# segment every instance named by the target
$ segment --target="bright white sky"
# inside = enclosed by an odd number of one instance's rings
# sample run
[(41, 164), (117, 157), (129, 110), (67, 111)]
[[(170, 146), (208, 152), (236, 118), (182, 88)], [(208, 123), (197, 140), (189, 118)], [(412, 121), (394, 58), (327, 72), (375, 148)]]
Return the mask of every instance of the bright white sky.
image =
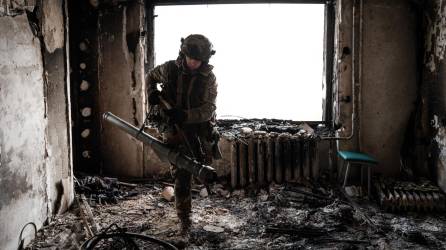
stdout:
[(213, 43), (216, 54), (210, 59), (210, 64), (214, 65), (214, 72), (217, 78), (218, 85), (217, 112), (218, 118), (229, 119), (240, 117), (247, 118), (270, 118), (309, 121), (322, 120), (322, 98), (326, 95), (322, 92), (324, 4), (236, 4), (232, 5), (203, 5), (157, 6), (155, 10), (155, 53), (155, 65), (177, 58), (181, 38), (196, 33), (206, 35)]

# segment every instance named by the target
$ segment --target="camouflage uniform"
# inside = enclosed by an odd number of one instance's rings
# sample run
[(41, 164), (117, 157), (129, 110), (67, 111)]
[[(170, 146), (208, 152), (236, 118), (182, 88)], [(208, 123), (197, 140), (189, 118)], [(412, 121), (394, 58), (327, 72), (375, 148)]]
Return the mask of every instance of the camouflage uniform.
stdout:
[[(161, 83), (161, 90), (160, 94), (164, 100), (174, 107), (182, 109), (187, 115), (185, 120), (180, 126), (184, 136), (177, 132), (174, 124), (169, 123), (166, 116), (163, 112), (163, 108), (160, 109), (161, 122), (158, 127), (163, 136), (164, 141), (181, 152), (196, 159), (201, 162), (208, 165), (212, 162), (212, 147), (215, 147), (218, 140), (215, 128), (215, 117), (217, 89), (216, 78), (212, 71), (213, 66), (203, 62), (201, 67), (195, 71), (191, 72), (185, 64), (185, 59), (180, 55), (176, 61), (169, 61), (156, 67), (150, 71), (146, 79), (149, 96), (157, 87), (157, 83)], [(178, 169), (173, 166), (175, 179), (175, 204), (178, 216), (182, 222), (190, 223), (191, 203), (191, 187), (192, 175), (184, 169)], [(183, 137), (186, 137), (192, 149), (192, 153), (188, 148)]]

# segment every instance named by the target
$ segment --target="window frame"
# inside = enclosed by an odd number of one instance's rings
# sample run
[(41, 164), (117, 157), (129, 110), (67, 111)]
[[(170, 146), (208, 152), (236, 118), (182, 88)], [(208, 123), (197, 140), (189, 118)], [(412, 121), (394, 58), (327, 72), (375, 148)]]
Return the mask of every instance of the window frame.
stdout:
[(155, 36), (154, 31), (154, 12), (155, 6), (182, 5), (198, 5), (221, 4), (294, 4), (324, 4), (324, 27), (323, 74), (323, 83), (326, 89), (325, 97), (323, 100), (323, 120), (319, 121), (298, 121), (316, 124), (322, 123), (329, 127), (333, 127), (333, 88), (332, 90), (333, 82), (334, 45), (335, 12), (334, 13), (335, 0), (295, 0), (283, 1), (285, 0), (268, 1), (258, 0), (260, 1), (238, 0), (163, 0), (153, 0), (151, 1), (146, 1), (145, 7), (146, 9), (146, 15), (147, 45), (146, 43), (147, 51), (146, 72), (154, 67), (154, 40)]

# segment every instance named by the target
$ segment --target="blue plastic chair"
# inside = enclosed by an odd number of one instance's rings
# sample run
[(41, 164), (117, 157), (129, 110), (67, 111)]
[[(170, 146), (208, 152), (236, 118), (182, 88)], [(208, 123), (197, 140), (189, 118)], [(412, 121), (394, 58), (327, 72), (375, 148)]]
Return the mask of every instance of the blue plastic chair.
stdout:
[(344, 166), (346, 162), (348, 164), (347, 165), (344, 178), (343, 187), (347, 186), (346, 185), (349, 172), (351, 164), (357, 164), (361, 166), (361, 183), (363, 183), (363, 171), (362, 167), (367, 167), (367, 173), (368, 191), (368, 195), (370, 199), (371, 193), (371, 167), (379, 163), (378, 162), (377, 160), (371, 156), (364, 153), (349, 151), (338, 151), (338, 155), (344, 160)]

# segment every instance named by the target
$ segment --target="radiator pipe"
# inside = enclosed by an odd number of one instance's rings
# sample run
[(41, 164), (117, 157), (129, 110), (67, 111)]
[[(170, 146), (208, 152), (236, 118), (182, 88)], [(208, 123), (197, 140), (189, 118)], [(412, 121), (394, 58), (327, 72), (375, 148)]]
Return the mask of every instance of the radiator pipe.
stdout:
[[(357, 114), (356, 99), (356, 93), (355, 88), (357, 84), (355, 75), (356, 71), (356, 51), (355, 46), (356, 48), (355, 42), (356, 44), (355, 29), (356, 23), (355, 19), (357, 0), (354, 0), (352, 8), (352, 54), (352, 68), (351, 72), (352, 78), (352, 105), (351, 128), (351, 132), (349, 136), (342, 137), (333, 136), (335, 137), (320, 137), (321, 140), (349, 140), (353, 138), (356, 127), (356, 118)], [(362, 21), (363, 23), (362, 16), (363, 14), (362, 9), (362, 0), (361, 0), (360, 21), (360, 29), (359, 33), (360, 37), (360, 46), (362, 46)], [(360, 56), (359, 60), (359, 64), (361, 64), (362, 59)], [(361, 54), (362, 47), (358, 47)], [(358, 85), (362, 79), (358, 78)], [(339, 95), (339, 86), (337, 91)], [(361, 72), (358, 73), (361, 75)], [(338, 100), (339, 103), (339, 97)]]

